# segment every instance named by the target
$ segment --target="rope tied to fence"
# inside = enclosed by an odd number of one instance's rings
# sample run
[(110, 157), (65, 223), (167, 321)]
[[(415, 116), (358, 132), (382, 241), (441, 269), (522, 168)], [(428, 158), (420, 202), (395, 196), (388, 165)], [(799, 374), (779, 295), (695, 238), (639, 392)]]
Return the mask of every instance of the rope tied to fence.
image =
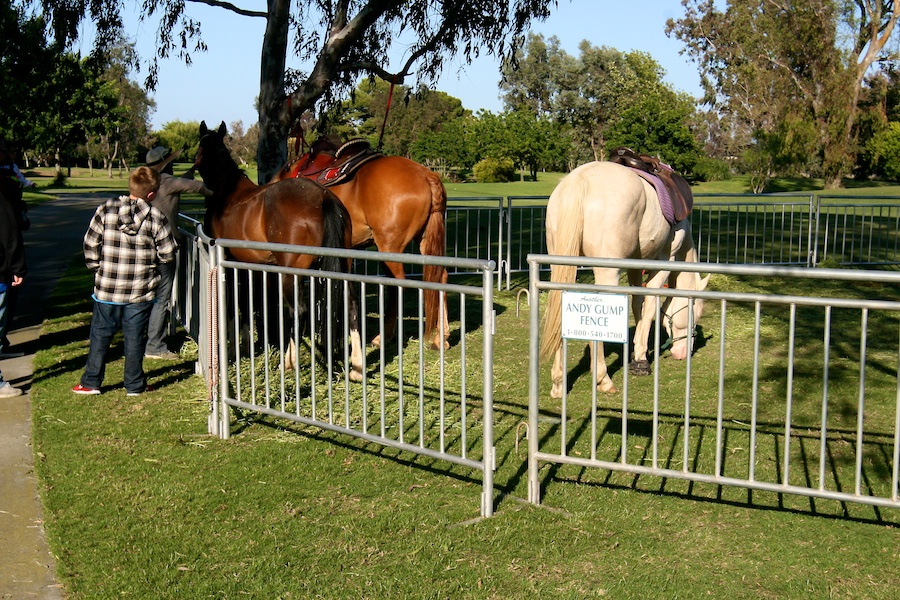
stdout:
[(218, 384), (219, 357), (218, 348), (218, 267), (214, 267), (209, 270), (207, 283), (208, 293), (207, 311), (208, 333), (206, 358), (208, 367), (206, 380), (208, 393), (207, 400), (210, 404), (210, 409), (212, 413), (212, 403), (214, 399), (214, 391)]

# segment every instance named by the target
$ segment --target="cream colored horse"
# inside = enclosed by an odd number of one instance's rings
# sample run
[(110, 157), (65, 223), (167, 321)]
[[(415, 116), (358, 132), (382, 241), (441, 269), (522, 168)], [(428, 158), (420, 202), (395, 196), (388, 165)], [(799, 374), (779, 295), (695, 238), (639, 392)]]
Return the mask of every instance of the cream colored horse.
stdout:
[[(697, 254), (692, 242), (689, 219), (672, 226), (664, 219), (655, 188), (629, 168), (612, 162), (591, 162), (578, 167), (562, 180), (551, 195), (547, 208), (546, 226), (548, 255), (667, 260), (697, 262)], [(553, 355), (551, 397), (562, 397), (561, 316), (561, 290), (549, 292), (549, 300), (543, 323), (541, 354), (545, 359)], [(671, 353), (673, 357), (681, 361), (688, 356), (692, 334), (689, 330), (688, 298), (663, 299), (664, 324), (673, 342)], [(643, 296), (634, 294), (632, 298), (632, 309), (636, 323), (634, 339), (634, 360), (631, 364), (632, 373), (650, 373), (647, 358), (647, 339), (656, 310), (655, 301), (643, 302)], [(710, 277), (702, 278), (696, 273), (675, 273), (667, 270), (647, 274), (646, 287), (659, 288), (666, 284), (679, 289), (704, 290)], [(609, 376), (601, 342), (596, 357), (598, 390), (611, 393), (617, 390)], [(621, 270), (612, 268), (594, 268), (595, 282), (600, 285), (618, 285)], [(575, 280), (576, 267), (551, 265), (551, 282), (571, 282)], [(639, 270), (629, 270), (627, 274), (630, 286), (641, 286), (644, 276)], [(702, 298), (693, 302), (695, 324), (699, 321), (703, 308)]]

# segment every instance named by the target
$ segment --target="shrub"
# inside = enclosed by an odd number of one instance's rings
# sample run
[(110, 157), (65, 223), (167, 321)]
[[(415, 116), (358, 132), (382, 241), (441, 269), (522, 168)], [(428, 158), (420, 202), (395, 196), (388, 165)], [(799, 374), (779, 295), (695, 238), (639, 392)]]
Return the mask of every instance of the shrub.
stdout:
[(715, 181), (722, 181), (730, 179), (731, 175), (730, 165), (726, 161), (707, 157), (700, 157), (693, 167), (693, 173), (697, 180), (706, 182)]
[(485, 158), (476, 164), (473, 168), (473, 175), (476, 181), (480, 183), (503, 183), (512, 181), (515, 176), (515, 167), (513, 161), (507, 158), (495, 159), (497, 158)]

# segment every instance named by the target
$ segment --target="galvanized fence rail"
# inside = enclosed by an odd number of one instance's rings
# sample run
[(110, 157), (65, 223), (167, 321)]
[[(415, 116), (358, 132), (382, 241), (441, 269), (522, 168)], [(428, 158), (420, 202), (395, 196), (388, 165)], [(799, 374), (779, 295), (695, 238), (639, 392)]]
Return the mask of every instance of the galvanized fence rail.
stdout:
[[(884, 198), (875, 203), (867, 196), (822, 196), (818, 197), (818, 207), (815, 225), (816, 253), (813, 264), (828, 261), (847, 266), (884, 266), (900, 264), (900, 198)], [(870, 201), (860, 204), (861, 199)]]
[[(602, 473), (618, 472), (708, 484), (887, 507), (900, 507), (897, 484), (900, 479), (900, 300), (868, 298), (872, 282), (900, 286), (900, 274), (883, 271), (857, 271), (768, 266), (742, 266), (560, 257), (533, 255), (529, 257), (531, 306), (539, 306), (539, 295), (551, 289), (643, 297), (657, 306), (656, 321), (660, 322), (658, 297), (683, 296), (706, 303), (693, 355), (681, 363), (662, 356), (664, 335), (651, 335), (653, 365), (651, 377), (631, 376), (625, 365), (613, 376), (621, 392), (610, 396), (596, 390), (594, 370), (571, 382), (564, 378), (562, 399), (549, 398), (549, 374), (539, 363), (540, 311), (532, 310), (530, 319), (529, 446), (529, 501), (540, 504), (542, 486), (554, 485), (552, 471), (542, 480), (541, 464), (577, 466), (579, 482), (591, 481), (590, 471)], [(761, 292), (680, 291), (594, 285), (589, 283), (556, 284), (541, 280), (541, 269), (551, 264), (692, 271), (750, 279)], [(568, 358), (597, 341), (563, 340), (564, 372), (573, 367)], [(817, 297), (816, 281), (841, 282), (839, 297)], [(616, 345), (623, 365), (629, 364), (629, 344)]]
[(209, 286), (207, 285), (210, 269), (209, 238), (204, 238), (200, 222), (181, 214), (179, 226), (185, 242), (178, 250), (176, 275), (173, 287), (171, 328), (178, 322), (193, 340), (197, 341), (199, 350), (197, 373), (206, 374), (210, 371), (209, 344), (205, 342), (210, 338), (208, 330), (211, 304), (208, 295)]
[(697, 194), (691, 218), (692, 231), (701, 261), (730, 264), (808, 265), (815, 252), (812, 233), (817, 214), (815, 198), (810, 195), (782, 195), (746, 200), (736, 200), (747, 196), (738, 194), (709, 196)]
[[(490, 516), (493, 511), (493, 473), (495, 466), (493, 435), (493, 280), (495, 263), (487, 261), (291, 246), (217, 239), (212, 249), (214, 286), (210, 295), (217, 309), (213, 325), (217, 383), (211, 409), (211, 432), (225, 439), (230, 435), (233, 409), (264, 414), (481, 471), (482, 484), (481, 515)], [(426, 263), (482, 274), (482, 285), (437, 284), (354, 273), (350, 274), (245, 263), (227, 259), (226, 250), (241, 247), (347, 257), (358, 263), (391, 260), (421, 268)], [(347, 365), (351, 363), (349, 346), (343, 343), (349, 336), (350, 296), (359, 295), (360, 333), (364, 342), (376, 334), (385, 340), (389, 325), (385, 316), (394, 305), (399, 313), (396, 336), (373, 350), (364, 349), (362, 360), (363, 381), (353, 381)], [(437, 290), (446, 302), (451, 348), (430, 349), (431, 340), (424, 339), (424, 291)], [(293, 342), (294, 367), (284, 358)], [(325, 287), (309, 284), (310, 277), (325, 282)], [(325, 309), (317, 309), (316, 299), (325, 301)]]
[[(695, 243), (702, 261), (724, 264), (761, 264), (815, 266), (824, 262), (838, 266), (891, 266), (900, 264), (900, 198), (860, 196), (836, 196), (805, 194), (697, 194), (691, 220)], [(482, 197), (448, 198), (446, 256), (493, 261), (496, 265), (497, 289), (511, 289), (513, 274), (527, 275), (526, 255), (546, 253), (545, 225), (547, 196)], [(366, 264), (367, 274), (379, 273), (377, 266)], [(414, 277), (422, 275), (412, 266), (408, 274)], [(419, 251), (413, 243), (408, 251), (414, 254)], [(455, 268), (452, 274), (468, 274)]]

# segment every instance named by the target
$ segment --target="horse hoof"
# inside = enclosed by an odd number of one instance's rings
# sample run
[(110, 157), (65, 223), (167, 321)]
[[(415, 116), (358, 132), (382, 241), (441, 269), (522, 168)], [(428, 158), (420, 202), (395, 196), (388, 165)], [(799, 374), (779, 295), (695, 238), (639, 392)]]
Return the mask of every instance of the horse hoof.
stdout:
[(381, 346), (381, 335), (377, 335), (371, 340), (370, 345), (375, 348), (380, 348)]
[(350, 371), (349, 377), (351, 381), (356, 382), (362, 382), (364, 378), (361, 372), (354, 369)]
[[(440, 347), (439, 342), (432, 342), (431, 346), (431, 349), (436, 351), (440, 349)], [(443, 345), (444, 349), (445, 350), (449, 350), (450, 346), (449, 342), (445, 341)]]
[(629, 366), (629, 370), (631, 374), (641, 376), (650, 375), (651, 371), (649, 361), (645, 360), (636, 360), (631, 362)]
[(554, 384), (551, 386), (550, 397), (554, 399), (562, 399), (562, 389), (561, 384)]

